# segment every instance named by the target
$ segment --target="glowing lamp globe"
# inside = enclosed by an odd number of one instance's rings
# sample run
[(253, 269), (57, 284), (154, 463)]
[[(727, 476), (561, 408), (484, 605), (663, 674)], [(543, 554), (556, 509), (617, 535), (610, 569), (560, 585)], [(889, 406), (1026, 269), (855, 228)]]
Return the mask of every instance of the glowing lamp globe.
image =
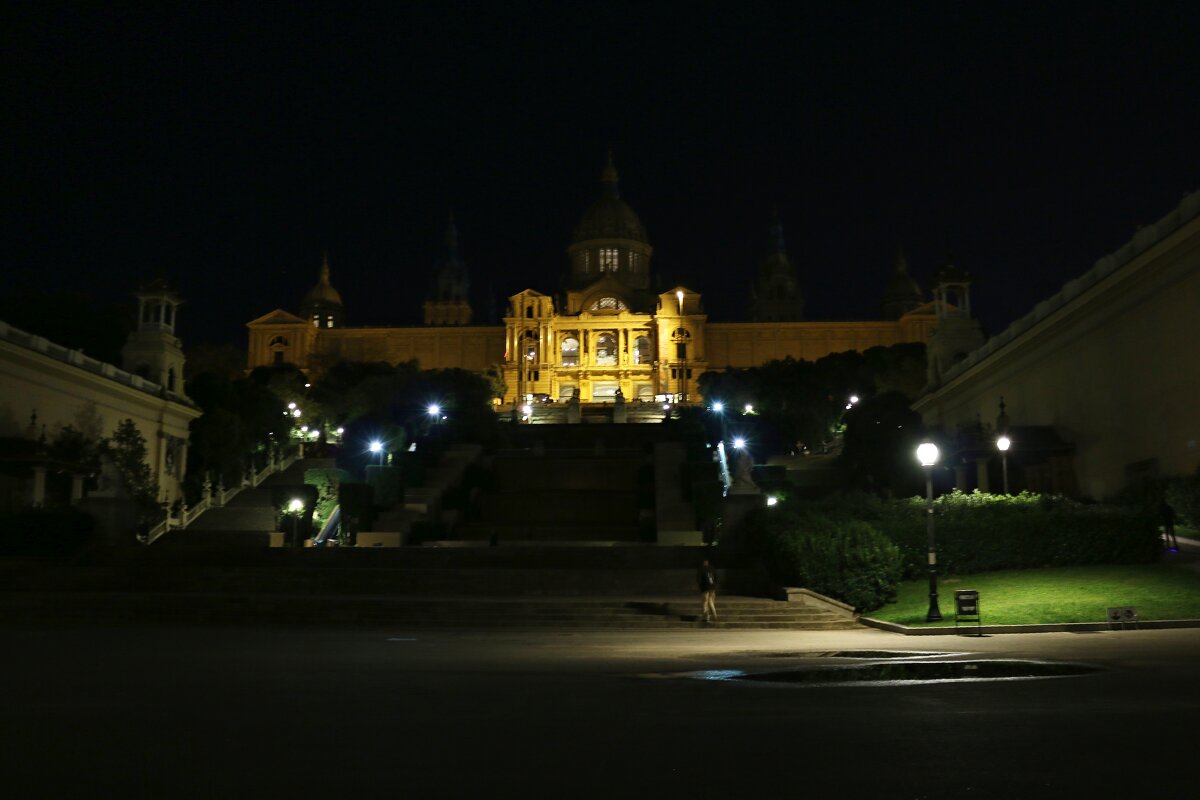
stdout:
[(916, 453), (917, 458), (920, 464), (925, 467), (930, 467), (937, 463), (939, 455), (938, 447), (929, 441), (918, 446)]

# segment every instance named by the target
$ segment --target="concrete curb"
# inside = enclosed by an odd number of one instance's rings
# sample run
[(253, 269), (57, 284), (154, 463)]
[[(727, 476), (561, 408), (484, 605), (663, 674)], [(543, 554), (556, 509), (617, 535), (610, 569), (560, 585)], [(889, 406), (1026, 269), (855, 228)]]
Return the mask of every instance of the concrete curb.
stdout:
[(1178, 620), (1151, 620), (1143, 621), (1131, 626), (1113, 625), (1107, 622), (1093, 623), (1062, 623), (1011, 625), (990, 625), (976, 626), (968, 624), (957, 627), (945, 627), (925, 628), (911, 627), (867, 617), (860, 617), (859, 622), (867, 626), (895, 633), (911, 636), (997, 634), (1012, 634), (1058, 632), (1083, 632), (1131, 629), (1161, 629), (1200, 628), (1200, 619)]

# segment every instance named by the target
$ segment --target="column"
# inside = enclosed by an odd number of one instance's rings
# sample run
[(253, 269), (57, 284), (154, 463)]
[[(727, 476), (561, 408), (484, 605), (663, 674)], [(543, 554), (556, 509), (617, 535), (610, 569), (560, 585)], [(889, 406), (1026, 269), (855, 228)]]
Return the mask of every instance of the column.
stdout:
[(967, 479), (967, 465), (960, 463), (954, 466), (955, 474), (955, 488), (964, 492), (969, 491)]
[(45, 503), (47, 469), (44, 465), (33, 466), (32, 506), (37, 507), (42, 507)]
[(991, 458), (984, 457), (976, 458), (977, 480), (976, 488), (981, 492), (989, 492), (990, 489), (988, 469)]
[(73, 473), (71, 480), (70, 504), (75, 505), (83, 499), (83, 488), (84, 474), (80, 473)]

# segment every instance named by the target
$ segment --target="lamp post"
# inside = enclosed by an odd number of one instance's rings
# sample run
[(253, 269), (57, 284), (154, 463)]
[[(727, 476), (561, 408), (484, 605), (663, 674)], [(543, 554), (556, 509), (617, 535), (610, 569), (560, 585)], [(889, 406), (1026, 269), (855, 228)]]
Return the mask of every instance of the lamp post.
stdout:
[(997, 439), (996, 444), (1001, 453), (1002, 459), (1003, 486), (1005, 495), (1009, 495), (1009, 484), (1007, 466), (1007, 452), (1011, 445), (1011, 440), (1006, 436), (1002, 435)]
[(292, 498), (289, 503), (288, 509), (292, 519), (292, 539), (293, 547), (299, 547), (298, 532), (298, 518), (304, 507), (303, 501), (298, 498)]
[(929, 605), (926, 620), (930, 622), (943, 620), (938, 604), (936, 548), (932, 480), (932, 468), (937, 462), (939, 455), (937, 446), (929, 441), (918, 446), (916, 453), (918, 461), (925, 470), (926, 476), (928, 556), (929, 574)]
[(378, 440), (374, 440), (369, 443), (369, 451), (378, 455), (379, 459), (379, 466), (382, 466), (383, 462), (383, 450), (382, 443)]
[[(685, 341), (676, 346), (681, 348), (682, 352), (677, 354), (677, 360), (679, 364), (679, 390), (678, 403), (687, 403), (686, 364), (687, 356), (686, 349), (687, 345)], [(682, 330), (683, 324), (683, 308), (684, 294), (681, 290), (676, 292), (678, 304), (678, 311), (680, 318), (680, 327)]]

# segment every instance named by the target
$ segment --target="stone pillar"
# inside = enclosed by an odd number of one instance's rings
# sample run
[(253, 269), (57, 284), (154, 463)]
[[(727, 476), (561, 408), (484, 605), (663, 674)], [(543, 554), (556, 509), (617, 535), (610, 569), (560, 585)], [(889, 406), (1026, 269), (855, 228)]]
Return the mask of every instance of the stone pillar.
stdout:
[(954, 465), (955, 475), (955, 488), (961, 491), (965, 492), (969, 490), (967, 476), (967, 465), (962, 463)]
[(42, 507), (45, 503), (47, 467), (41, 465), (33, 467), (32, 505), (35, 507)]
[(73, 473), (72, 478), (70, 500), (71, 505), (75, 505), (83, 499), (83, 483), (85, 475), (81, 473)]
[(976, 488), (981, 492), (990, 492), (989, 476), (988, 472), (989, 468), (990, 458), (984, 457), (976, 458), (977, 478), (977, 483)]

